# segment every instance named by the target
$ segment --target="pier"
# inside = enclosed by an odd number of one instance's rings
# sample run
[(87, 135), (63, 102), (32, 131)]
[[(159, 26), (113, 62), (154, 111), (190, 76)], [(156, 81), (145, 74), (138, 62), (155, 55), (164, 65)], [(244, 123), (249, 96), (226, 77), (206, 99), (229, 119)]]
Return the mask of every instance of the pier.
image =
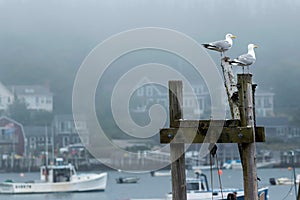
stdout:
[[(238, 74), (237, 83), (234, 82), (232, 70), (230, 65), (226, 60), (222, 60), (222, 65), (226, 89), (231, 110), (232, 120), (217, 121), (211, 120), (184, 120), (182, 108), (182, 81), (169, 81), (169, 104), (170, 128), (161, 129), (160, 134), (161, 143), (170, 143), (172, 187), (173, 200), (186, 200), (185, 154), (184, 145), (194, 143), (210, 143), (210, 151), (214, 150), (215, 143), (236, 143), (238, 144), (243, 170), (245, 199), (250, 200), (258, 200), (258, 196), (256, 166), (256, 142), (265, 142), (264, 127), (256, 127), (255, 119), (254, 94), (256, 85), (252, 84), (252, 74)], [(213, 131), (207, 130), (211, 127)], [(213, 123), (213, 127), (209, 126)], [(220, 135), (217, 131), (221, 131)]]

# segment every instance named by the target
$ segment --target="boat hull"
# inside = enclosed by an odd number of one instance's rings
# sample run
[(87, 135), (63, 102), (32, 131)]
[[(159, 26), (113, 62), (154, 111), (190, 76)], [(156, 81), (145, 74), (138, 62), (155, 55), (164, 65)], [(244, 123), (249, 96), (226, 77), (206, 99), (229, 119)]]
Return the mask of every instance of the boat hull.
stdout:
[(133, 184), (131, 183), (136, 183), (140, 180), (139, 179), (138, 177), (120, 177), (116, 179), (116, 182), (120, 184), (126, 183)]
[(76, 192), (99, 191), (103, 191), (106, 189), (107, 177), (107, 173), (102, 173), (100, 174), (80, 175), (72, 177), (71, 181), (67, 182), (50, 183), (46, 182), (26, 182), (22, 183), (6, 182), (0, 183), (0, 193), (5, 194), (15, 194), (36, 193), (40, 193), (63, 192)]
[[(224, 189), (222, 192), (218, 190), (211, 191), (195, 192), (188, 192), (187, 195), (187, 200), (200, 200), (198, 199), (205, 200), (211, 200), (212, 198), (218, 200), (225, 200), (227, 199), (227, 195), (230, 193), (236, 192), (237, 194), (236, 193), (237, 200), (244, 200), (244, 192), (243, 190), (233, 189)], [(258, 194), (259, 198), (261, 196), (265, 197), (262, 199), (268, 200), (268, 187), (263, 187), (265, 188), (261, 188), (258, 190)], [(166, 198), (166, 200), (172, 200), (172, 194), (168, 194)]]

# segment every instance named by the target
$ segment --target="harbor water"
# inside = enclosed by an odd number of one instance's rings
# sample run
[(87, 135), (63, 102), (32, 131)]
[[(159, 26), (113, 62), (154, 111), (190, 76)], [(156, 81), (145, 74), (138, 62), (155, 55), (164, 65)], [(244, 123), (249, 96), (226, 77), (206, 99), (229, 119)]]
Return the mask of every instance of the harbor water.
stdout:
[[(127, 200), (132, 198), (149, 199), (163, 199), (166, 194), (171, 191), (171, 177), (169, 176), (153, 177), (148, 173), (129, 174), (124, 172), (108, 171), (109, 174), (107, 188), (104, 192), (71, 193), (34, 194), (8, 195), (0, 194), (0, 200), (39, 200), (43, 199), (50, 200), (88, 200), (92, 199), (103, 200)], [(258, 176), (261, 181), (258, 181), (259, 187), (268, 186), (269, 188), (269, 192), (270, 200), (295, 200), (295, 193), (293, 185), (279, 186), (271, 186), (269, 182), (269, 178), (277, 178), (284, 177), (293, 178), (293, 171), (286, 168), (278, 168), (274, 169), (258, 169)], [(242, 170), (222, 170), (221, 179), (222, 188), (241, 188), (243, 183), (242, 178)], [(39, 179), (39, 173), (0, 173), (0, 181), (11, 180), (21, 182)], [(219, 180), (217, 171), (213, 169), (212, 176), (212, 184), (211, 182), (211, 174), (210, 170), (201, 171), (207, 175), (210, 187), (213, 185), (214, 188), (220, 188)], [(140, 178), (139, 182), (135, 184), (117, 184), (115, 179), (124, 176), (135, 176)], [(296, 169), (296, 173), (300, 174), (300, 169)], [(188, 176), (192, 175), (192, 171), (188, 171)]]

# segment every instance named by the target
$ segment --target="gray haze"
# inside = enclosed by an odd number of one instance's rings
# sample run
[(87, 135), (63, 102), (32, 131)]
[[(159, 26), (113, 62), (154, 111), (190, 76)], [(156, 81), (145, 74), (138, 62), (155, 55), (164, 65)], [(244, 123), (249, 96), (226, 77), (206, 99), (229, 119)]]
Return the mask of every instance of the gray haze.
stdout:
[[(234, 57), (246, 52), (248, 43), (257, 43), (260, 47), (257, 51), (257, 60), (252, 71), (259, 86), (266, 90), (273, 89), (279, 97), (276, 104), (284, 108), (286, 102), (292, 106), (299, 106), (294, 100), (300, 100), (298, 81), (300, 74), (299, 58), (300, 32), (299, 22), (300, 18), (300, 0), (288, 0), (284, 1), (276, 0), (253, 0), (249, 1), (231, 0), (191, 0), (187, 1), (171, 0), (35, 0), (0, 0), (0, 81), (10, 84), (17, 82), (21, 84), (26, 83), (42, 83), (48, 81), (53, 84), (56, 91), (64, 93), (63, 89), (70, 91), (76, 71), (87, 54), (100, 42), (112, 35), (128, 29), (151, 26), (169, 28), (185, 33), (200, 43), (221, 39), (230, 31), (239, 37), (234, 41), (234, 46), (228, 55)], [(66, 79), (65, 86), (54, 85)], [(211, 51), (212, 58), (217, 59), (219, 55)], [(289, 92), (293, 90), (297, 93), (293, 98)]]

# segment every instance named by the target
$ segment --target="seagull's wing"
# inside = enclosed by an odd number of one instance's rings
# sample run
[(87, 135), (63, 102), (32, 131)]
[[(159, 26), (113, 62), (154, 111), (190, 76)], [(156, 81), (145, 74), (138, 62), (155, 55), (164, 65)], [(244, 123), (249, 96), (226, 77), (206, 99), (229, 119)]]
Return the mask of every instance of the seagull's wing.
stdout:
[(227, 50), (231, 48), (231, 44), (228, 41), (224, 40), (220, 40), (218, 41), (217, 41), (205, 44), (202, 44), (204, 47), (208, 49), (217, 51), (222, 52)]
[(248, 66), (254, 63), (256, 59), (251, 55), (249, 54), (242, 54), (244, 55), (240, 55), (237, 59), (232, 60), (234, 61), (229, 62), (234, 65), (247, 66)]

